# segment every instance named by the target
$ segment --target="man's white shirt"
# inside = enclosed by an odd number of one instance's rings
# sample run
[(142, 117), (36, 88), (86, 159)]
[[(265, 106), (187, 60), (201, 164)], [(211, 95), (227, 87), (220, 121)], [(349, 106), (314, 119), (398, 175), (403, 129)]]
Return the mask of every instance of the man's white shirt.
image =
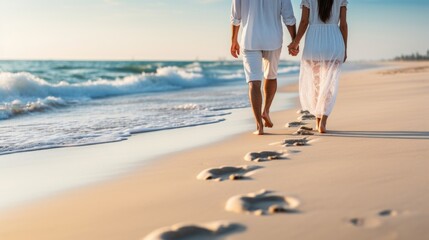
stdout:
[(231, 23), (236, 26), (241, 25), (242, 31), (242, 35), (240, 43), (241, 47), (248, 50), (264, 50), (268, 51), (278, 49), (282, 46), (283, 38), (282, 19), (284, 24), (291, 26), (296, 24), (296, 20), (294, 16), (291, 0), (232, 0)]

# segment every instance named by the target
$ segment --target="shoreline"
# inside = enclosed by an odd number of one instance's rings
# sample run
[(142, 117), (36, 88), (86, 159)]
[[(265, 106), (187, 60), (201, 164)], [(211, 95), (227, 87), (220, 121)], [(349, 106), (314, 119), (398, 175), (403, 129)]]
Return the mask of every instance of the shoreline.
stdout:
[[(210, 125), (218, 123), (223, 121), (227, 119), (219, 119), (211, 122), (201, 123), (197, 123), (193, 125), (177, 126), (173, 126), (156, 129), (139, 130), (131, 129), (129, 134), (120, 138), (122, 139), (111, 140), (89, 143), (75, 144), (60, 146), (55, 145), (36, 148), (30, 148), (22, 150), (17, 150), (6, 152), (0, 153), (0, 157), (14, 154), (18, 154), (22, 153), (44, 151), (48, 150), (66, 148), (83, 147), (96, 145), (101, 144), (118, 143), (116, 142), (127, 141), (131, 137), (136, 135), (149, 133), (162, 131), (166, 131), (178, 129), (183, 128), (188, 128), (205, 125)], [(355, 71), (359, 71), (363, 69), (370, 69), (380, 67), (384, 64), (383, 63), (371, 61), (365, 62), (356, 61), (356, 62), (349, 63), (344, 66), (347, 68), (346, 72)], [(284, 85), (288, 85), (293, 84), (298, 81), (298, 74), (296, 72), (286, 75), (279, 77), (279, 89)], [(230, 107), (232, 108), (220, 109), (214, 111), (230, 111), (230, 113), (222, 114), (217, 117), (227, 116), (231, 114), (235, 111), (240, 111), (238, 110), (248, 108), (250, 107), (236, 108)], [(16, 120), (14, 116), (14, 118), (6, 118), (5, 121), (11, 121)], [(127, 96), (128, 95), (118, 96), (110, 96), (114, 98)], [(273, 111), (278, 111), (284, 108), (279, 107), (278, 109), (274, 109)], [(18, 114), (17, 118), (24, 117), (28, 117), (24, 115), (20, 117)], [(287, 79), (294, 79), (292, 81)], [(250, 114), (248, 118), (251, 118)]]
[[(25, 230), (35, 238), (54, 239), (74, 239), (78, 238), (105, 239), (141, 238), (155, 229), (181, 222), (203, 223), (216, 220), (229, 219), (244, 223), (247, 228), (242, 234), (230, 235), (234, 239), (257, 239), (278, 234), (291, 237), (304, 235), (303, 239), (313, 239), (317, 236), (326, 236), (333, 231), (341, 214), (344, 226), (340, 224), (340, 232), (338, 236), (348, 236), (353, 232), (353, 239), (358, 239), (368, 233), (358, 233), (347, 223), (347, 218), (358, 217), (379, 210), (383, 205), (376, 191), (382, 190), (383, 194), (392, 195), (396, 190), (378, 189), (378, 186), (369, 187), (370, 193), (375, 195), (374, 204), (358, 205), (366, 196), (359, 196), (346, 186), (353, 184), (357, 177), (348, 167), (368, 169), (369, 164), (376, 164), (390, 168), (386, 163), (369, 162), (373, 156), (367, 150), (375, 151), (374, 158), (383, 150), (370, 148), (383, 146), (398, 154), (394, 149), (400, 147), (401, 143), (385, 146), (384, 141), (400, 141), (401, 136), (415, 139), (418, 134), (413, 132), (413, 126), (402, 125), (409, 133), (394, 132), (390, 138), (388, 133), (377, 132), (377, 128), (396, 130), (395, 125), (391, 126), (383, 120), (386, 116), (377, 114), (375, 104), (368, 109), (373, 113), (372, 120), (353, 118), (357, 115), (346, 108), (353, 107), (363, 109), (355, 99), (363, 93), (373, 98), (376, 93), (391, 100), (390, 94), (383, 92), (360, 92), (369, 75), (375, 77), (380, 70), (345, 73), (343, 77), (354, 84), (350, 86), (346, 83), (347, 95), (343, 92), (340, 84), (340, 96), (343, 102), (338, 102), (330, 125), (346, 129), (346, 133), (336, 132), (313, 138), (321, 139), (307, 147), (299, 148), (299, 153), (290, 154), (290, 160), (261, 163), (264, 167), (256, 173), (252, 180), (232, 182), (226, 181), (221, 183), (200, 181), (195, 180), (196, 175), (205, 168), (226, 165), (245, 165), (242, 159), (245, 153), (250, 151), (279, 150), (279, 146), (269, 144), (290, 137), (291, 130), (283, 128), (282, 124), (296, 119), (295, 109), (272, 113), (276, 125), (274, 129), (268, 130), (270, 134), (258, 138), (247, 133), (237, 135), (219, 142), (187, 151), (181, 151), (165, 156), (146, 167), (112, 180), (66, 192), (38, 202), (8, 211), (0, 218), (0, 224), (5, 227), (0, 230), (0, 235), (8, 239), (25, 239)], [(245, 193), (257, 191), (263, 188), (268, 188), (300, 199), (303, 213), (292, 216), (274, 216), (260, 217), (225, 212), (222, 206), (229, 197), (238, 193)], [(307, 232), (309, 227), (320, 223), (321, 218), (328, 220), (324, 225), (329, 224), (325, 230), (316, 227), (314, 233)], [(375, 179), (363, 179), (356, 189), (368, 193), (366, 189)], [(334, 154), (337, 147), (343, 148), (342, 155), (352, 163), (345, 162)], [(323, 173), (312, 172), (312, 176), (306, 176), (305, 170), (313, 165)], [(421, 149), (423, 143), (415, 140), (405, 146)], [(396, 155), (390, 156), (390, 161), (403, 168)], [(375, 172), (361, 173), (367, 176), (382, 180)], [(290, 232), (280, 226), (286, 223), (293, 226)], [(395, 74), (395, 78), (406, 77), (408, 73)], [(345, 143), (359, 148), (343, 149)], [(404, 199), (400, 197), (391, 199), (400, 204)], [(367, 158), (362, 164), (358, 160), (362, 154)], [(428, 211), (422, 201), (420, 210)], [(408, 211), (404, 205), (404, 209), (395, 209), (401, 213)], [(415, 107), (404, 111), (410, 113), (415, 112)], [(408, 189), (408, 194), (415, 194), (416, 190)], [(370, 132), (355, 132), (361, 128)], [(421, 139), (427, 139), (427, 135), (421, 133)], [(383, 144), (376, 142), (378, 134)], [(295, 89), (296, 85), (281, 89)], [(267, 223), (271, 232), (264, 230)], [(325, 186), (321, 183), (330, 183), (334, 186)], [(407, 219), (416, 216), (405, 214)], [(339, 203), (341, 212), (335, 208)], [(363, 83), (353, 80), (358, 77)], [(415, 124), (419, 123), (420, 119), (414, 119)], [(377, 121), (369, 126), (368, 121)], [(414, 224), (421, 231), (420, 224)], [(396, 87), (387, 85), (387, 89)], [(340, 115), (336, 112), (348, 112)], [(328, 162), (319, 159), (331, 159)], [(331, 180), (343, 180), (338, 183)], [(346, 193), (338, 192), (342, 188)], [(388, 181), (383, 184), (393, 185)], [(416, 215), (424, 219), (424, 215)], [(347, 199), (352, 202), (342, 202)], [(392, 178), (388, 173), (387, 179)], [(318, 190), (315, 186), (323, 187)], [(96, 228), (100, 223), (101, 229)], [(40, 219), (39, 223), (33, 219)], [(336, 195), (334, 199), (329, 198)]]
[[(127, 140), (78, 146), (62, 147), (0, 155), (0, 189), (15, 192), (16, 198), (8, 193), (0, 202), (0, 212), (4, 212), (35, 203), (72, 191), (77, 191), (81, 188), (89, 187), (122, 178), (128, 174), (140, 170), (146, 166), (156, 163), (157, 159), (175, 153), (214, 144), (235, 135), (251, 130), (253, 126), (253, 117), (248, 108), (229, 109), (230, 114), (223, 116), (225, 120), (214, 123), (183, 127), (166, 130), (132, 134)], [(272, 107), (273, 111), (294, 107), (288, 102), (295, 97), (293, 93), (279, 93)], [(297, 74), (279, 78), (279, 86), (292, 84), (297, 81)], [(187, 134), (187, 139), (182, 137)], [(124, 156), (123, 161), (119, 156)], [(201, 138), (202, 133), (205, 137)]]
[[(214, 144), (239, 134), (253, 131), (253, 118), (250, 108), (230, 109), (231, 114), (224, 116), (225, 120), (211, 124), (206, 124), (189, 127), (178, 128), (162, 131), (155, 131), (133, 134), (129, 139), (122, 141), (66, 147), (51, 148), (42, 150), (29, 151), (0, 155), (0, 189), (7, 189), (15, 194), (7, 194), (0, 202), (0, 212), (6, 211), (63, 194), (84, 187), (100, 184), (106, 181), (114, 181), (134, 171), (138, 171), (148, 165), (155, 164), (157, 158), (162, 158), (168, 155)], [(297, 87), (298, 75), (293, 74), (279, 78), (279, 90), (271, 108), (273, 112), (294, 108), (299, 103), (296, 97)], [(359, 71), (382, 67), (377, 63), (352, 63), (347, 65), (348, 72)], [(126, 156), (123, 161), (119, 161), (119, 156)], [(184, 142), (183, 134), (189, 136)], [(21, 176), (26, 176), (23, 180)], [(205, 137), (201, 138), (202, 133)]]

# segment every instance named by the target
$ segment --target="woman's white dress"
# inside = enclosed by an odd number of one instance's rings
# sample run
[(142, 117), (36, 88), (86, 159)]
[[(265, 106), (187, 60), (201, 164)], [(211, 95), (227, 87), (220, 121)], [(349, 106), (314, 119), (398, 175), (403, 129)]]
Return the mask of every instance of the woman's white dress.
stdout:
[(320, 119), (324, 115), (329, 116), (332, 111), (336, 99), (341, 68), (345, 55), (345, 44), (339, 26), (340, 8), (348, 4), (347, 0), (334, 0), (330, 19), (325, 23), (320, 20), (318, 12), (318, 0), (302, 0), (301, 7), (306, 7), (310, 9), (309, 24), (306, 35), (302, 59), (299, 84), (300, 100), (302, 109), (307, 110)]

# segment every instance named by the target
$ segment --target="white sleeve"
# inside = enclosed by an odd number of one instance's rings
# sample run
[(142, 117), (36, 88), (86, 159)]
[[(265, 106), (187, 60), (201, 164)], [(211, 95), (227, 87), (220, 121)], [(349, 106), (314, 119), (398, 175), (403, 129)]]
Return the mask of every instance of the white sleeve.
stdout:
[(292, 5), (291, 0), (284, 0), (282, 1), (281, 10), (281, 14), (285, 25), (291, 26), (296, 24), (296, 18), (295, 18)]
[(346, 0), (341, 0), (341, 5), (339, 6), (343, 7), (343, 6), (347, 7), (348, 3), (348, 1)]
[(301, 8), (305, 7), (310, 8), (309, 0), (302, 0), (301, 5), (300, 4)]
[(241, 23), (241, 0), (232, 0), (231, 15), (231, 24), (235, 26), (239, 26)]

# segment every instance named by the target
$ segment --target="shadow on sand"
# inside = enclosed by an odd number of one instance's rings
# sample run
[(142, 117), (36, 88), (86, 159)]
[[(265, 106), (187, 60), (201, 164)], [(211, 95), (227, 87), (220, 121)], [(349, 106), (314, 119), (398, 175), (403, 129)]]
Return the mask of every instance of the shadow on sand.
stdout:
[(425, 140), (429, 140), (429, 132), (417, 131), (338, 131), (332, 130), (320, 136), (344, 137), (361, 138), (373, 138), (394, 139), (402, 139)]

